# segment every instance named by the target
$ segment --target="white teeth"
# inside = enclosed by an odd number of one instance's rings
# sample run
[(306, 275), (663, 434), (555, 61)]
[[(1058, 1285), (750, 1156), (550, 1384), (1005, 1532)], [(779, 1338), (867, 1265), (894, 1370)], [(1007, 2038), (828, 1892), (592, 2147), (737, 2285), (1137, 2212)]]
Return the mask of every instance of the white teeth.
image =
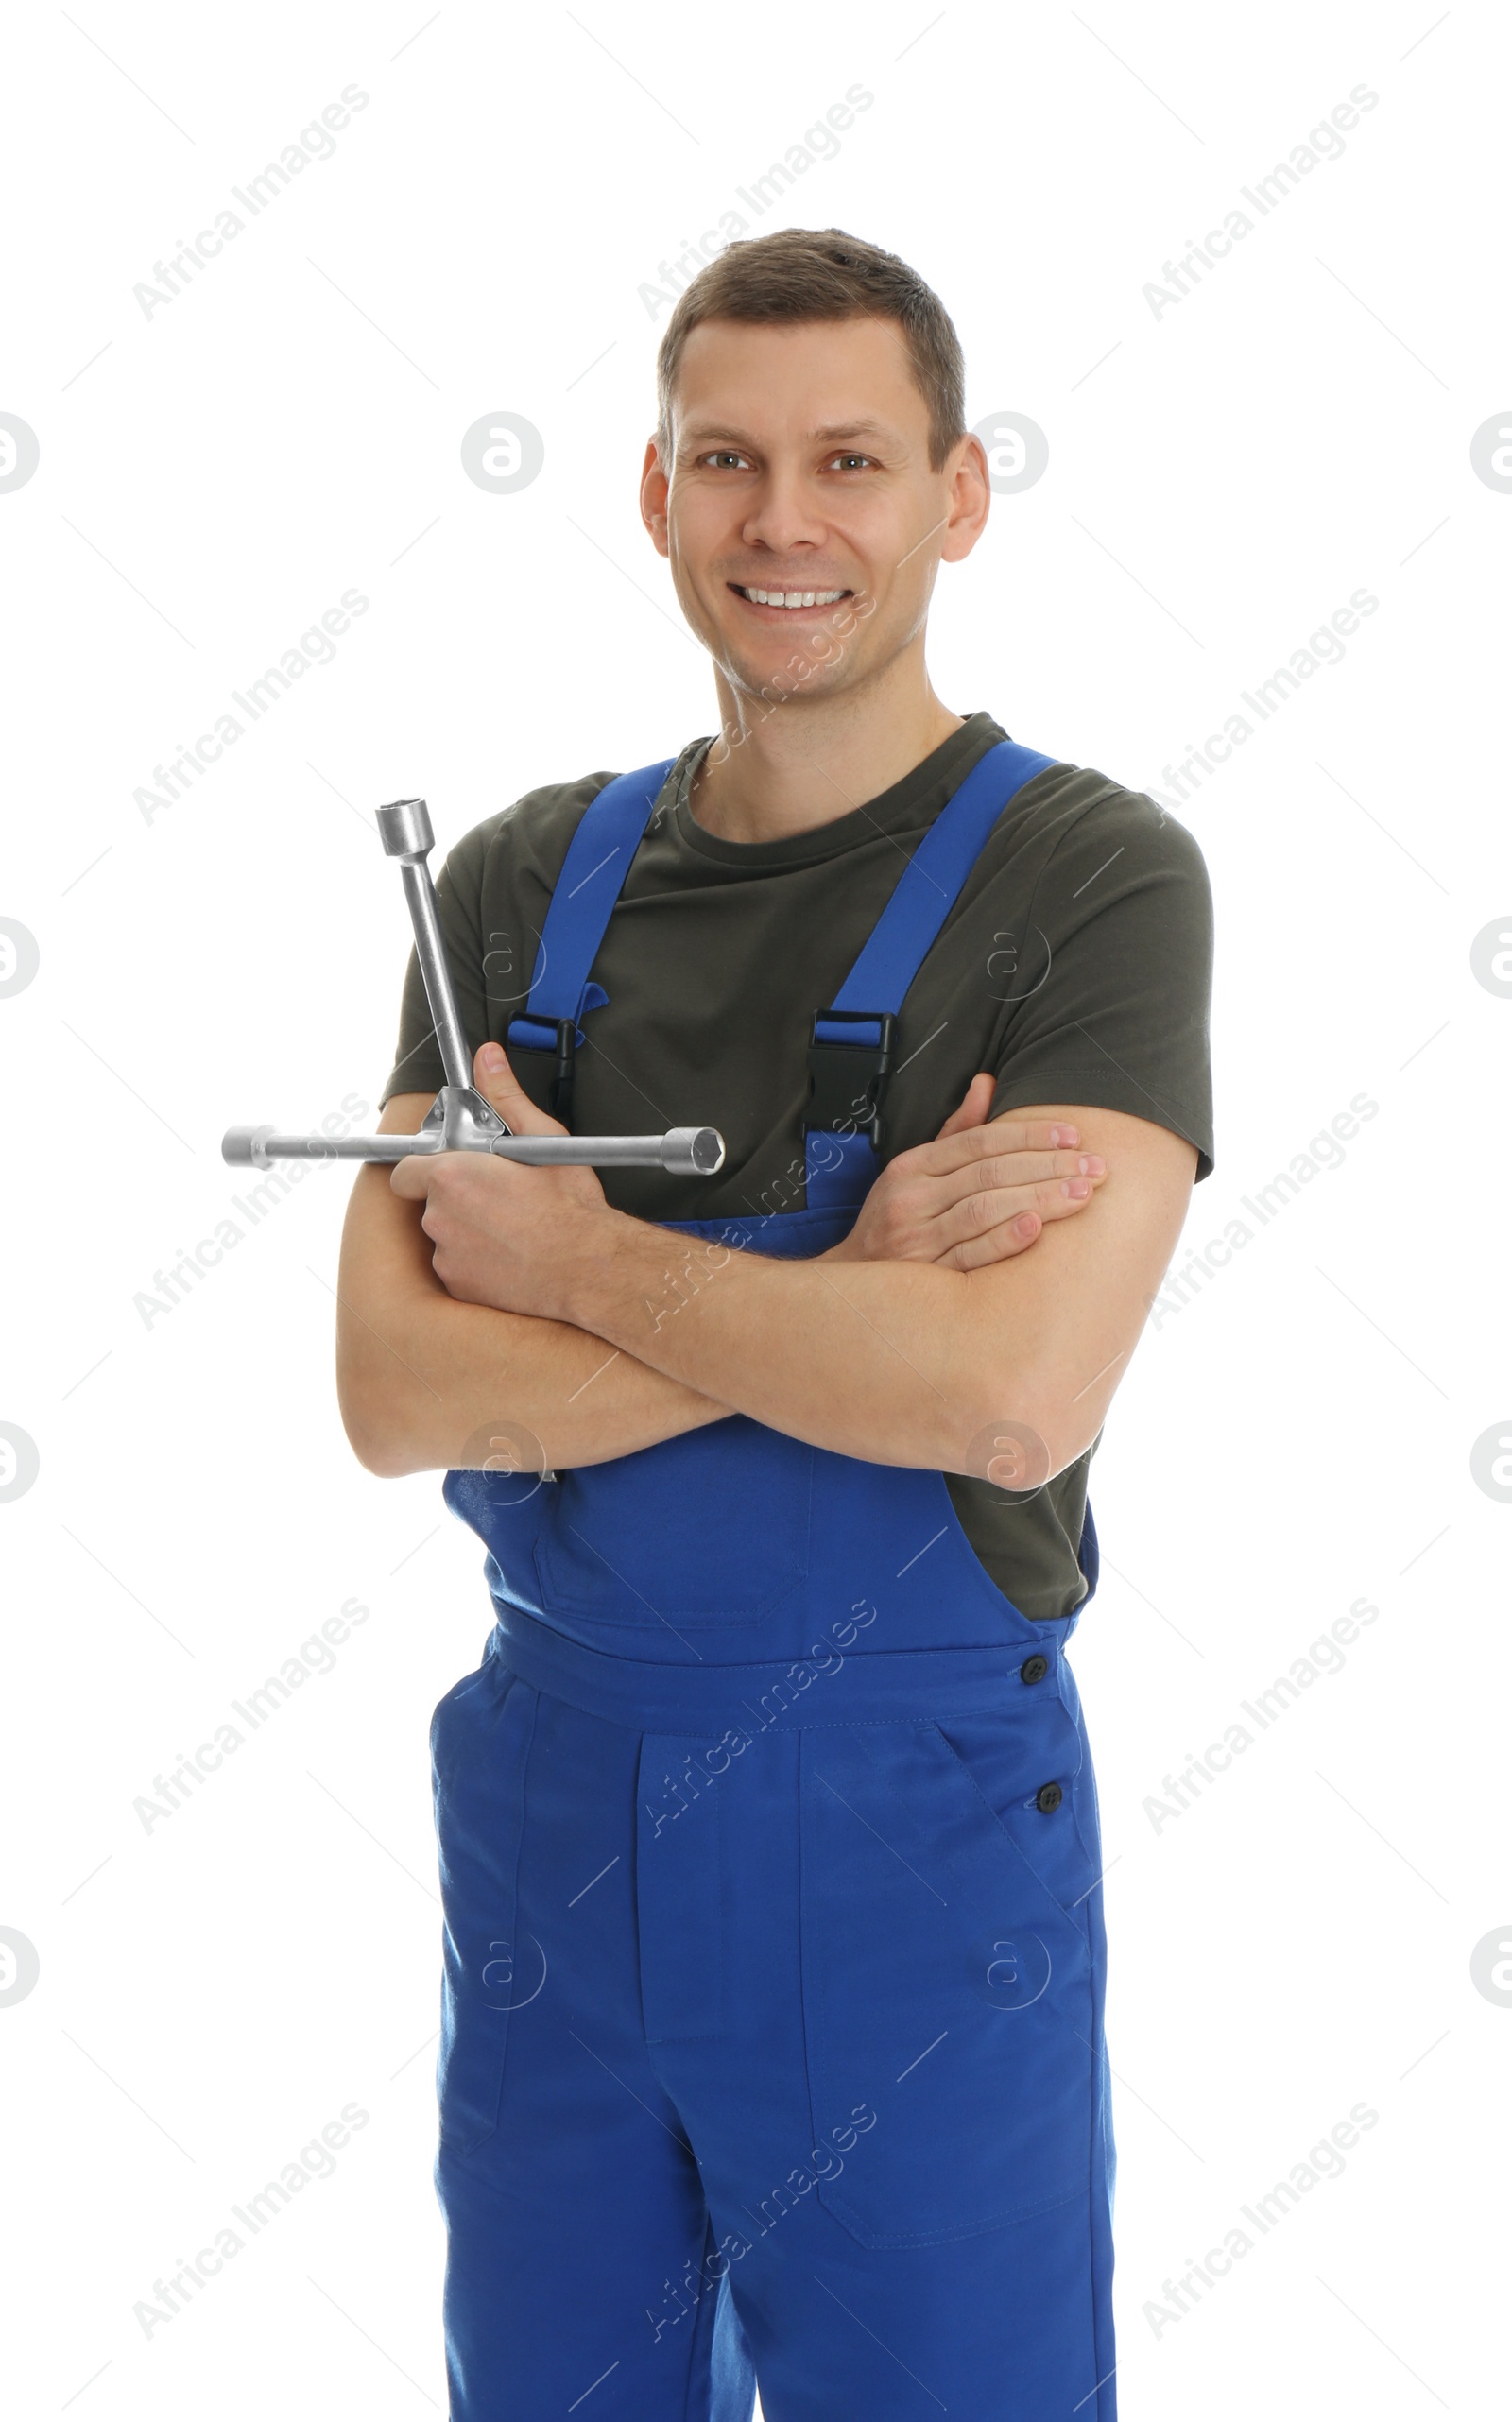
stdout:
[(743, 592), (750, 601), (769, 606), (784, 608), (797, 608), (838, 602), (847, 593), (841, 588), (833, 591), (795, 593), (770, 592), (747, 586)]

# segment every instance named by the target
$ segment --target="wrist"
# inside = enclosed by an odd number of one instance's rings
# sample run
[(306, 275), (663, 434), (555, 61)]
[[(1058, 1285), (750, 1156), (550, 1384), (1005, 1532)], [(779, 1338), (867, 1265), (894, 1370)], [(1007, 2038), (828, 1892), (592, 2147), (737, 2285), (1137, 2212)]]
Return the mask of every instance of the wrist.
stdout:
[(549, 1307), (548, 1316), (572, 1324), (620, 1345), (625, 1303), (632, 1292), (630, 1261), (645, 1225), (604, 1204), (575, 1214), (554, 1263), (557, 1299)]
[(853, 1241), (853, 1230), (835, 1245), (817, 1255), (809, 1258), (818, 1263), (853, 1261), (865, 1258), (862, 1248)]

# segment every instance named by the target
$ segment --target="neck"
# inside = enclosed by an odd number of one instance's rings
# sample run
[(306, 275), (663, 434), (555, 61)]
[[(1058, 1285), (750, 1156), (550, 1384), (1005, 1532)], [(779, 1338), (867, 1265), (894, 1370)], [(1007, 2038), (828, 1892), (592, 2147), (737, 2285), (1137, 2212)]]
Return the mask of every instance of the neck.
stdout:
[(827, 824), (877, 798), (905, 777), (965, 721), (936, 696), (920, 659), (909, 678), (881, 685), (866, 684), (831, 697), (794, 691), (777, 704), (735, 693), (717, 673), (722, 730), (705, 755), (690, 790), (689, 808), (699, 827), (720, 839), (745, 844), (787, 838)]

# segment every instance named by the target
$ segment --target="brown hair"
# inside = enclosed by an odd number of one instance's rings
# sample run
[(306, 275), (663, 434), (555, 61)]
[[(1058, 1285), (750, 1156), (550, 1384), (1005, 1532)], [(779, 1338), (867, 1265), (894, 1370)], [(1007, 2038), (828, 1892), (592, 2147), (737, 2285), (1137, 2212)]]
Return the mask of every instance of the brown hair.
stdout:
[(818, 231), (797, 228), (730, 244), (702, 269), (677, 300), (657, 353), (658, 446), (663, 467), (670, 468), (673, 394), (686, 341), (694, 329), (707, 319), (721, 318), (749, 323), (835, 321), (863, 318), (891, 318), (902, 331), (915, 381), (930, 411), (930, 469), (940, 472), (951, 449), (964, 435), (964, 358), (955, 329), (936, 293), (901, 258), (834, 228)]

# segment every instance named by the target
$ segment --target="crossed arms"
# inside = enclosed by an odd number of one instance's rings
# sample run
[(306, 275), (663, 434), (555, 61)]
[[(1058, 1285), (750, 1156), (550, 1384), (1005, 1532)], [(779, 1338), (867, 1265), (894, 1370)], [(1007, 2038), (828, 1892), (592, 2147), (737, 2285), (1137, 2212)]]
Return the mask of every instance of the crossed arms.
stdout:
[[(364, 1467), (383, 1477), (452, 1467), (490, 1422), (530, 1432), (549, 1470), (606, 1461), (736, 1412), (831, 1451), (876, 1462), (989, 1475), (1012, 1486), (1033, 1486), (1073, 1463), (1096, 1437), (1179, 1235), (1197, 1161), (1194, 1147), (1166, 1128), (1095, 1106), (1039, 1105), (987, 1123), (992, 1079), (981, 1076), (939, 1138), (888, 1164), (846, 1245), (814, 1260), (788, 1262), (685, 1238), (610, 1209), (592, 1170), (534, 1168), (456, 1153), (359, 1171), (346, 1219), (338, 1283), (337, 1387), (346, 1434)], [(531, 1104), (484, 1046), (474, 1078), (515, 1132), (563, 1132)], [(380, 1123), (387, 1130), (418, 1128), (429, 1095), (393, 1097)], [(992, 1439), (1011, 1434), (1020, 1463), (992, 1470)], [(1081, 1195), (1062, 1193), (1092, 1155), (1100, 1158)], [(1039, 1225), (1027, 1242), (1014, 1225), (1029, 1208)]]

